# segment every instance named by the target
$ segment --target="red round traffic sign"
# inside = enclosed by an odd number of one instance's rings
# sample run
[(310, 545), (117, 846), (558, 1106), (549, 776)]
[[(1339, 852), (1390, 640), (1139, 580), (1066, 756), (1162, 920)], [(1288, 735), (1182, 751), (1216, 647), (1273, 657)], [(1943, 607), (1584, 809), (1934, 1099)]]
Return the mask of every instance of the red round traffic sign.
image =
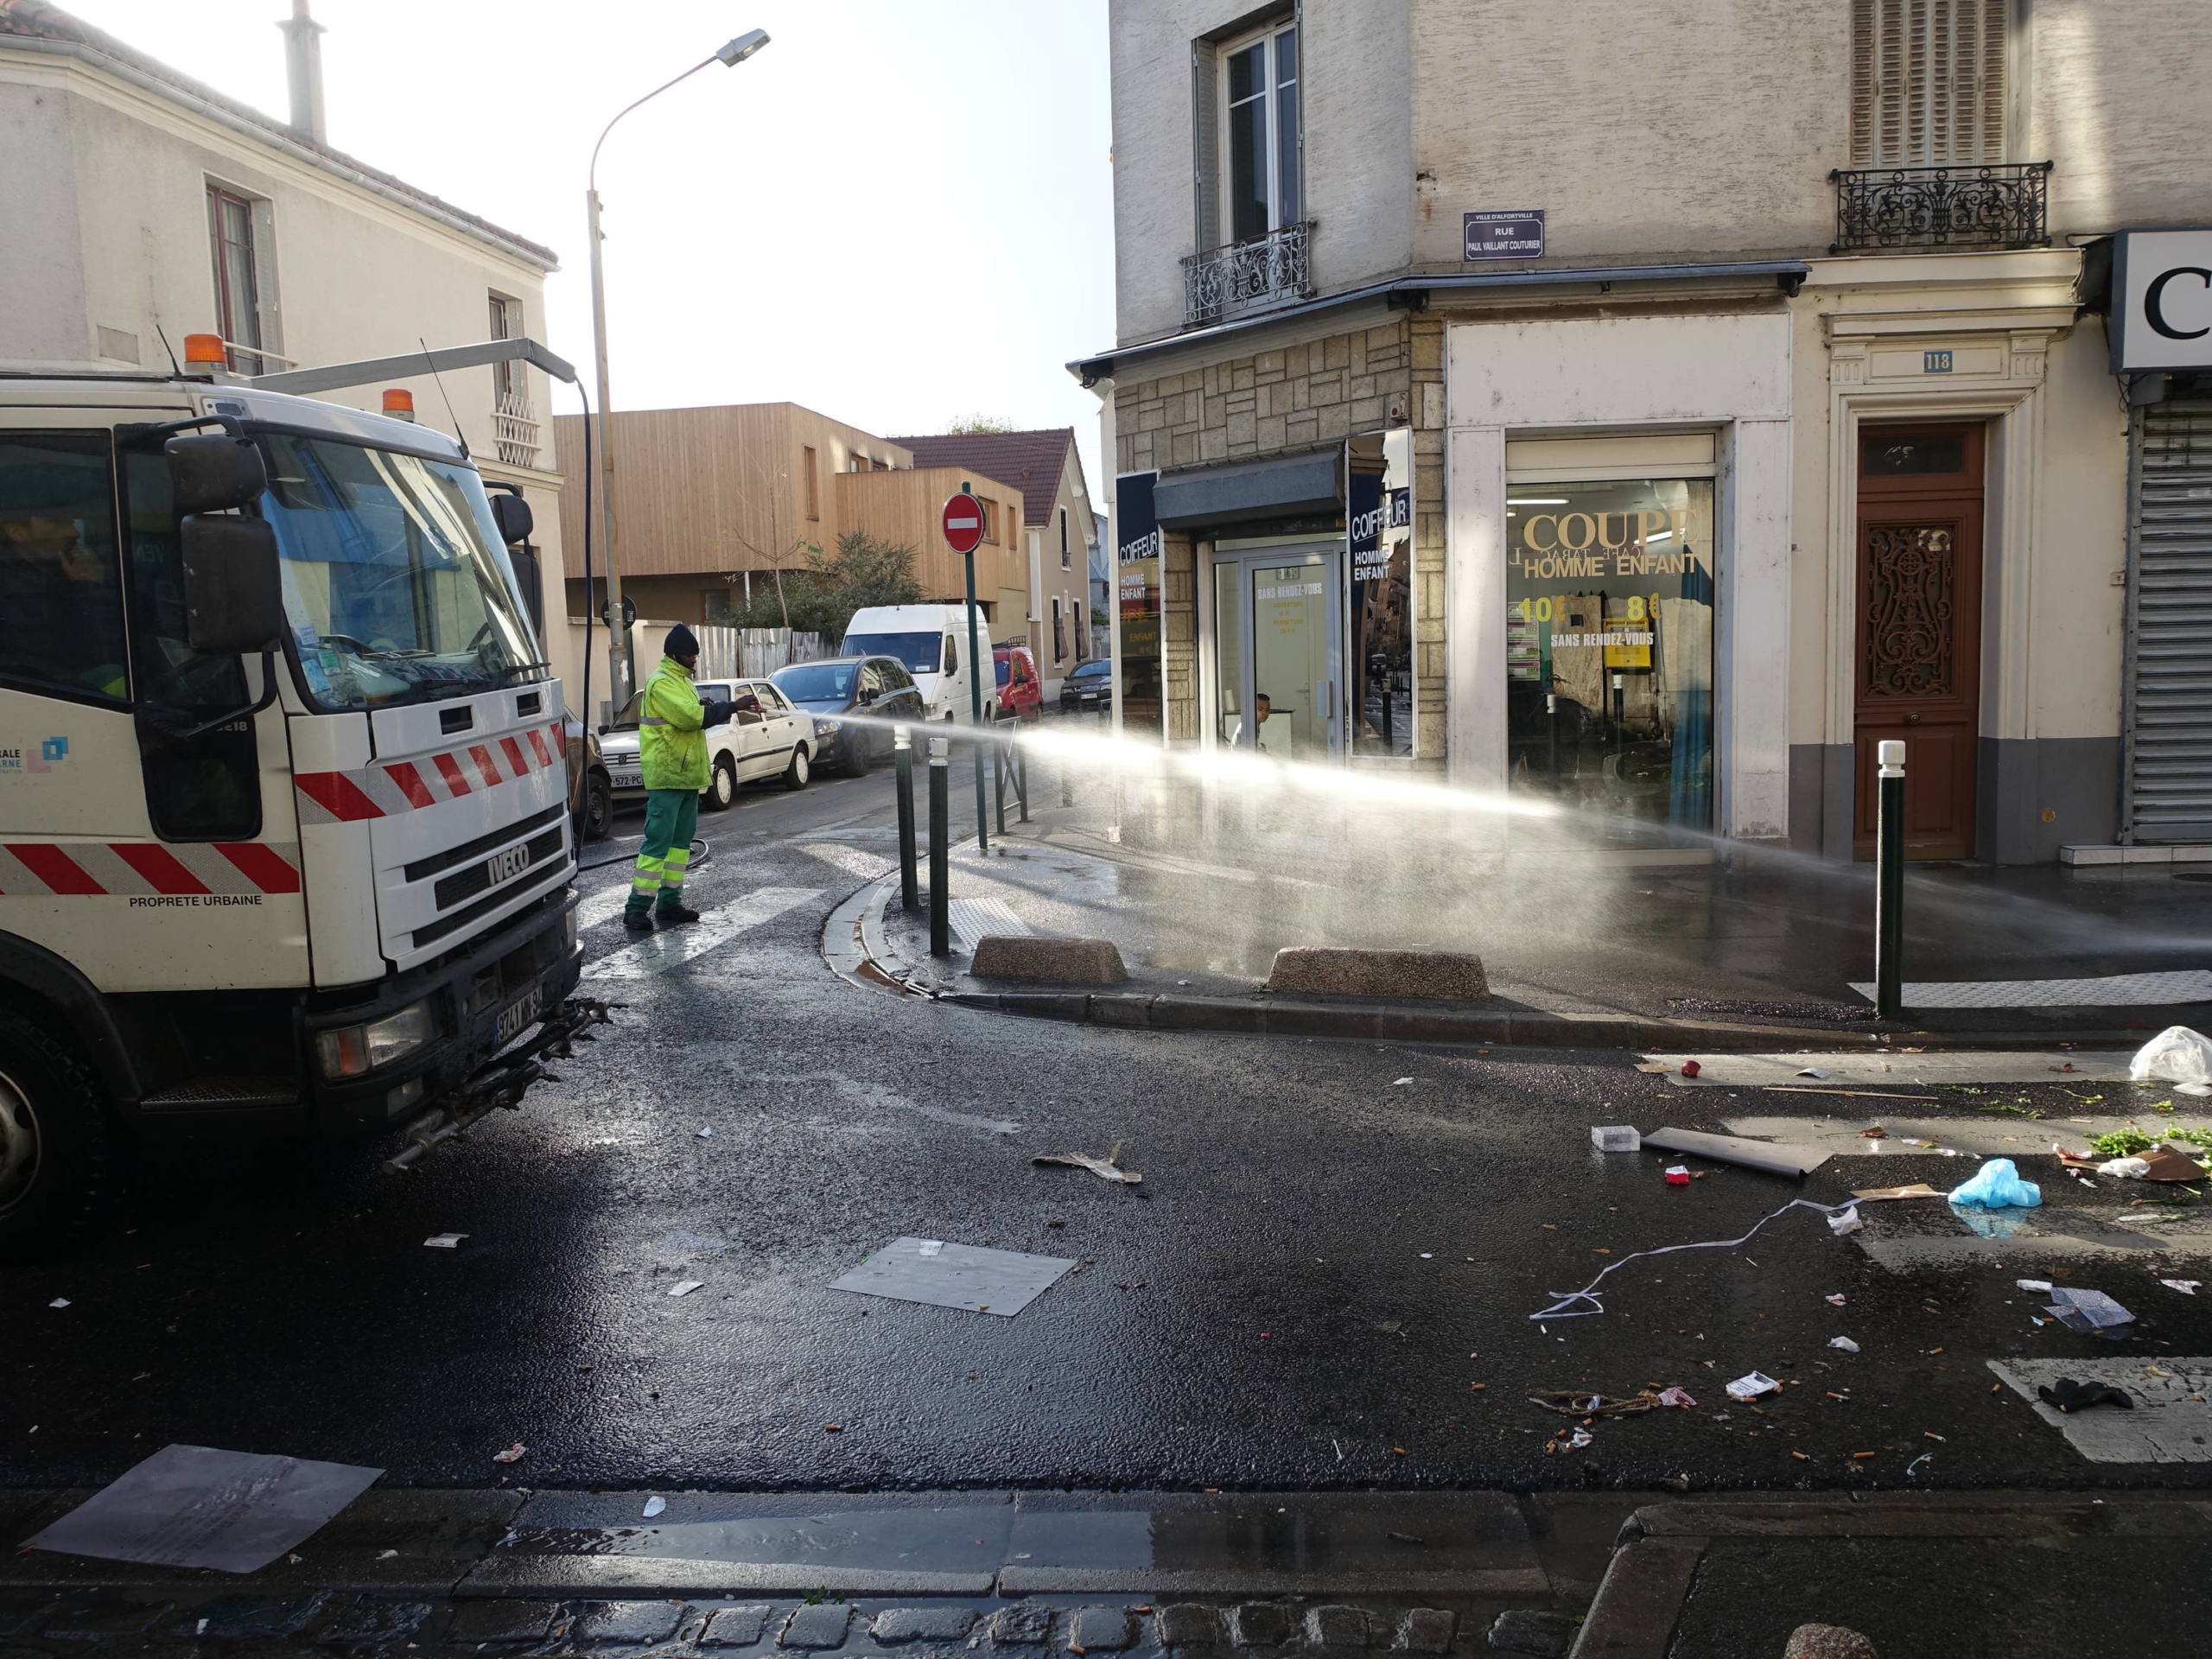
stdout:
[(952, 496), (945, 504), (941, 515), (941, 526), (946, 543), (957, 552), (966, 554), (973, 551), (983, 540), (984, 526), (983, 504), (978, 498), (964, 493)]

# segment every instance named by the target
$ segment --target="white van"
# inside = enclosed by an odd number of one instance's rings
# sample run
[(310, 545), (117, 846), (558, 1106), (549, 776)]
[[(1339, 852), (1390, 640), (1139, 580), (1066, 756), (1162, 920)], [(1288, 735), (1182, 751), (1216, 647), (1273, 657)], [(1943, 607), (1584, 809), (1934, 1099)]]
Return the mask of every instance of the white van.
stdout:
[[(844, 656), (886, 655), (901, 663), (912, 676), (924, 698), (929, 720), (972, 721), (970, 645), (967, 610), (964, 605), (918, 604), (904, 606), (862, 607), (851, 616), (841, 649)], [(997, 719), (995, 675), (987, 675), (983, 682), (983, 716), (987, 722)], [(978, 609), (974, 636), (987, 664), (992, 649), (988, 624)]]

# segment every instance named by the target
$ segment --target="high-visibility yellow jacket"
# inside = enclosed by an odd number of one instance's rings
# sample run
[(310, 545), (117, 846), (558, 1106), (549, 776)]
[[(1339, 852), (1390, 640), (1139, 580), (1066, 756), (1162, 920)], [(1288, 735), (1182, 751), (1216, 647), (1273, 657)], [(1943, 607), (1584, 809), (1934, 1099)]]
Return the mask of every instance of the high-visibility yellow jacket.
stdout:
[(640, 705), (640, 753), (643, 785), (648, 790), (702, 790), (709, 782), (709, 768), (703, 734), (704, 711), (690, 671), (675, 659), (664, 657), (646, 684)]

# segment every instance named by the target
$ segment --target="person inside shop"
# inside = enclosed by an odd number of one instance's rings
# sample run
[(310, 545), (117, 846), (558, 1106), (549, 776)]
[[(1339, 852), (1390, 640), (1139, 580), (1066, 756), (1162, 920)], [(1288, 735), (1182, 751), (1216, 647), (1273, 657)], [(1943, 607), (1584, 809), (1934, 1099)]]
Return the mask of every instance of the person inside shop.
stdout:
[[(1256, 726), (1263, 728), (1269, 717), (1271, 710), (1271, 700), (1266, 693), (1255, 693), (1255, 721)], [(1243, 747), (1244, 732), (1243, 723), (1240, 721), (1232, 735), (1230, 744), (1232, 747)], [(1255, 734), (1255, 747), (1262, 753), (1268, 750), (1262, 734)]]

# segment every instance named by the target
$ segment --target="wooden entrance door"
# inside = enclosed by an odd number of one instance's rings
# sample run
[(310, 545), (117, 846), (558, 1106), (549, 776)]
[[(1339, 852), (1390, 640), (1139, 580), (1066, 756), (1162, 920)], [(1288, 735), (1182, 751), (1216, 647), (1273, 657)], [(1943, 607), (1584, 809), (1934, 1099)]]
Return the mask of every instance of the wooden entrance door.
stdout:
[(1978, 743), (1985, 432), (1980, 425), (1862, 427), (1859, 458), (1855, 747), (1856, 851), (1872, 856), (1877, 828), (1875, 775), (1878, 741), (1902, 738), (1906, 747), (1906, 854), (1920, 859), (1966, 858), (1974, 855)]

